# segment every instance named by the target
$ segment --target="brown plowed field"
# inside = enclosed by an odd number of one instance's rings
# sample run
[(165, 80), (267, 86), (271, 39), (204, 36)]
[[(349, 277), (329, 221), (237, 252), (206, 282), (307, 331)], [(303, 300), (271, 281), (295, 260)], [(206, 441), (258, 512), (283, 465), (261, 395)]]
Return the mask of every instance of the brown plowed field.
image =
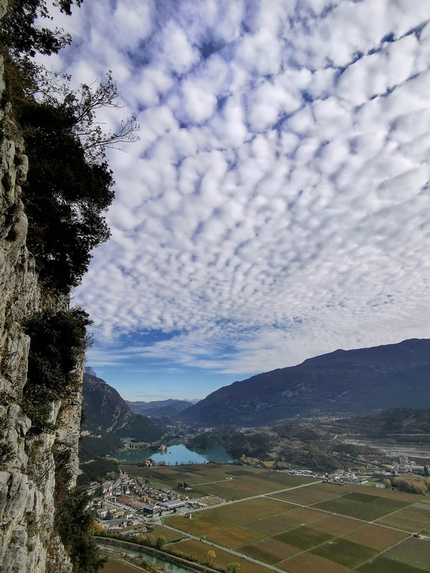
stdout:
[(362, 526), (362, 522), (358, 520), (351, 518), (343, 516), (337, 515), (330, 515), (323, 513), (323, 518), (317, 521), (312, 522), (309, 526), (320, 531), (323, 531), (335, 535), (341, 535), (359, 527)]
[(382, 551), (403, 540), (408, 534), (375, 525), (365, 525), (343, 536), (344, 539)]
[(241, 548), (241, 552), (255, 559), (269, 564), (273, 564), (293, 556), (302, 551), (296, 547), (289, 545), (277, 540), (269, 538), (243, 547)]
[(228, 548), (230, 549), (234, 549), (243, 545), (246, 545), (266, 536), (264, 533), (258, 533), (249, 529), (241, 527), (236, 528), (231, 528), (226, 530), (213, 532), (207, 536), (208, 540)]
[(221, 529), (225, 529), (233, 527), (233, 523), (216, 518), (216, 517), (205, 512), (205, 513), (198, 516), (194, 516), (190, 519), (178, 515), (169, 517), (165, 520), (166, 525), (173, 527), (200, 537), (207, 534)]
[(266, 498), (257, 498), (252, 500), (240, 502), (219, 507), (210, 511), (210, 520), (218, 518), (239, 525), (253, 521), (258, 519), (262, 516), (270, 516), (286, 512), (285, 503)]
[(261, 532), (266, 536), (270, 536), (275, 535), (289, 529), (292, 529), (299, 526), (303, 521), (297, 517), (292, 520), (289, 516), (290, 512), (284, 512), (286, 513), (279, 514), (272, 517), (258, 520), (248, 524), (247, 527), (257, 532)]
[(327, 491), (320, 488), (316, 485), (298, 489), (288, 490), (284, 492), (273, 494), (270, 497), (277, 499), (283, 500), (302, 505), (309, 505), (337, 497), (343, 495), (346, 491), (338, 485), (336, 491)]
[(278, 568), (283, 569), (292, 573), (344, 573), (350, 568), (309, 553), (305, 553), (277, 564)]

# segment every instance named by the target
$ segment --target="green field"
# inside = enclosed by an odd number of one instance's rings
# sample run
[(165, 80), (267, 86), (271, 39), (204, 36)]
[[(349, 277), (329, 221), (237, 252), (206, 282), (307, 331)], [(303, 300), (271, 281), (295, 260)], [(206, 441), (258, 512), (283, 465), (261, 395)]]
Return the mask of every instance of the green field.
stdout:
[(272, 538), (269, 538), (250, 544), (242, 548), (243, 552), (248, 556), (270, 565), (278, 563), (281, 561), (300, 553), (300, 549), (294, 547)]
[(357, 570), (360, 573), (428, 573), (429, 570), (427, 566), (425, 569), (421, 569), (411, 566), (406, 565), (403, 563), (382, 556), (378, 557), (373, 561), (364, 565)]
[(303, 550), (309, 549), (313, 547), (324, 543), (330, 540), (333, 536), (324, 532), (318, 531), (306, 526), (302, 526), (275, 536), (275, 539), (287, 544), (292, 545)]
[(398, 561), (406, 565), (428, 570), (430, 567), (430, 539), (426, 538), (408, 538), (400, 544), (388, 551), (387, 556), (391, 559)]
[(386, 515), (401, 509), (409, 505), (409, 502), (399, 500), (380, 497), (376, 494), (374, 495), (352, 492), (339, 497), (318, 503), (313, 506), (314, 508), (367, 521), (373, 521)]
[(338, 538), (312, 549), (311, 552), (327, 559), (349, 567), (353, 567), (367, 560), (377, 554), (376, 550), (370, 548), (341, 538)]
[[(171, 528), (167, 547), (204, 561), (207, 551), (215, 550), (214, 566), (225, 567), (227, 563), (237, 561), (245, 573), (269, 571), (270, 565), (289, 573), (345, 573), (352, 571), (363, 573), (428, 573), (430, 560), (430, 537), (413, 538), (411, 532), (430, 532), (430, 505), (425, 497), (366, 486), (349, 485), (342, 487), (271, 470), (231, 466), (210, 465), (177, 468), (127, 469), (128, 473), (141, 476), (154, 482), (175, 488), (178, 481), (187, 481), (193, 489), (193, 496), (213, 495), (226, 499), (227, 503), (200, 509), (192, 513), (192, 520), (178, 514), (164, 518), (165, 528)], [(169, 540), (182, 538), (169, 544)]]

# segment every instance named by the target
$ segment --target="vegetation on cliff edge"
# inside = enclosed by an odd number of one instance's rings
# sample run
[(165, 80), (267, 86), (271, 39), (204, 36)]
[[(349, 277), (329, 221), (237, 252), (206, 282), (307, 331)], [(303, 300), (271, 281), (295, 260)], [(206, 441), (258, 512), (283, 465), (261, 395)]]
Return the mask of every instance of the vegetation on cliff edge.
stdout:
[[(108, 239), (110, 233), (104, 216), (114, 197), (112, 173), (105, 156), (106, 149), (136, 139), (134, 134), (138, 127), (133, 118), (123, 122), (118, 133), (104, 132), (96, 121), (97, 110), (103, 107), (118, 107), (116, 86), (109, 72), (105, 82), (82, 86), (77, 91), (70, 89), (70, 77), (53, 74), (35, 63), (34, 56), (54, 54), (72, 41), (70, 35), (49, 24), (53, 7), (70, 16), (73, 5), (79, 8), (83, 0), (53, 0), (52, 4), (44, 0), (9, 0), (8, 12), (0, 21), (0, 52), (4, 59), (6, 88), (2, 95), (2, 105), (13, 115), (23, 137), (29, 162), (27, 180), (22, 187), (22, 198), (29, 223), (27, 245), (35, 259), (41, 285), (45, 294), (40, 312), (33, 314), (22, 326), (31, 339), (28, 366), (28, 378), (23, 392), (22, 409), (33, 422), (28, 434), (33, 444), (37, 446), (38, 434), (56, 432), (53, 413), (56, 402), (66, 408), (80, 384), (76, 369), (89, 342), (85, 329), (90, 323), (87, 313), (80, 308), (68, 309), (57, 301), (67, 300), (71, 289), (79, 284), (89, 265), (92, 249)], [(71, 452), (65, 445), (54, 441), (52, 451), (55, 468), (56, 528), (52, 535), (59, 534), (71, 560), (74, 573), (96, 573), (103, 565), (92, 537), (93, 517), (87, 506), (87, 497), (78, 490), (71, 490)], [(0, 449), (3, 459), (9, 453)]]

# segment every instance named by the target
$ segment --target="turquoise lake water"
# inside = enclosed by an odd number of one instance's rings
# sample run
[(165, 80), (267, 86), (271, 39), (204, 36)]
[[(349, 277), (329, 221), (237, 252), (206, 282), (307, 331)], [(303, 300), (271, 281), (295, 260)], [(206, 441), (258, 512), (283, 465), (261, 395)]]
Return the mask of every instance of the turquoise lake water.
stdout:
[(149, 458), (158, 463), (163, 461), (168, 465), (193, 464), (203, 464), (212, 461), (216, 462), (229, 463), (233, 461), (224, 448), (220, 447), (207, 451), (201, 450), (193, 451), (188, 449), (184, 444), (169, 446), (164, 454), (143, 449), (135, 451), (125, 450), (120, 451), (117, 455), (118, 461), (125, 461), (135, 463), (142, 461)]

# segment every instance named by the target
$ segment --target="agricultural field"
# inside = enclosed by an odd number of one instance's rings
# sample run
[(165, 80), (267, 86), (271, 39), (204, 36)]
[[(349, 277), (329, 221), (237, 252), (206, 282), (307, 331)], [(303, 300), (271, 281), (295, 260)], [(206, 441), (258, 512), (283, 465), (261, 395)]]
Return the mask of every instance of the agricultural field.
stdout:
[(359, 527), (350, 533), (342, 536), (346, 540), (353, 541), (360, 544), (374, 549), (378, 551), (384, 551), (388, 548), (398, 543), (407, 537), (409, 535), (405, 532), (369, 524)]
[(175, 552), (184, 556), (191, 555), (198, 558), (200, 562), (205, 563), (207, 559), (208, 551), (213, 551), (215, 555), (213, 560), (213, 564), (218, 567), (226, 568), (228, 564), (236, 562), (240, 564), (240, 570), (247, 573), (267, 573), (267, 568), (262, 565), (257, 564), (223, 550), (209, 546), (204, 543), (194, 540), (185, 540), (175, 545)]
[(157, 468), (153, 478), (161, 482), (165, 469), (164, 486), (185, 480), (201, 495), (215, 495), (215, 485), (232, 494), (217, 495), (228, 501), (215, 507), (203, 508), (193, 512), (191, 520), (179, 514), (163, 518), (164, 527), (173, 534), (166, 536), (167, 548), (183, 555), (191, 555), (205, 563), (208, 551), (214, 551), (213, 566), (223, 568), (234, 561), (240, 563), (243, 573), (263, 573), (275, 569), (289, 573), (345, 573), (352, 571), (363, 573), (428, 573), (430, 560), (430, 537), (413, 538), (412, 532), (430, 532), (430, 506), (426, 497), (367, 486), (349, 485), (344, 487), (270, 470), (221, 466), (206, 467), (188, 472), (182, 466), (178, 472), (173, 468)]
[(286, 561), (280, 562), (277, 566), (289, 573), (309, 573), (313, 572), (324, 573), (345, 573), (349, 568), (311, 553), (303, 553)]
[(429, 571), (430, 557), (430, 539), (425, 537), (419, 538), (409, 537), (385, 553), (368, 563), (358, 569), (359, 573), (424, 573)]
[(289, 501), (303, 505), (307, 505), (308, 506), (344, 495), (344, 488), (336, 485), (325, 483), (318, 483), (313, 486), (301, 489), (286, 490), (279, 493), (270, 494), (270, 497), (285, 501)]
[(393, 499), (385, 498), (378, 496), (375, 489), (375, 494), (364, 493), (350, 492), (338, 497), (318, 503), (313, 506), (316, 509), (347, 516), (366, 521), (373, 521), (386, 515), (407, 507), (409, 502)]
[(388, 558), (398, 561), (407, 565), (422, 568), (430, 568), (430, 539), (421, 539), (412, 537), (407, 539), (400, 544), (388, 551), (387, 554)]
[[(185, 537), (185, 535), (171, 529), (158, 525), (153, 525), (146, 535), (156, 539), (158, 537), (162, 537), (169, 543), (176, 541)], [(145, 535), (142, 536), (145, 537)]]
[(186, 482), (191, 486), (192, 490), (186, 493), (191, 497), (211, 496), (219, 497), (228, 501), (242, 499), (278, 491), (297, 486), (317, 480), (258, 468), (247, 468), (243, 466), (210, 464), (185, 466), (181, 465), (150, 468), (141, 468), (134, 465), (121, 464), (121, 468), (132, 477), (143, 477), (148, 480), (153, 487), (160, 488), (167, 486), (176, 490), (178, 482)]
[(429, 525), (430, 513), (430, 505), (426, 505), (418, 503), (411, 506), (410, 505), (395, 513), (384, 517), (378, 520), (379, 524), (404, 530), (411, 533), (417, 531), (421, 531)]
[(231, 549), (235, 549), (253, 542), (267, 536), (263, 533), (259, 533), (243, 527), (235, 527), (224, 530), (218, 530), (208, 535), (207, 540)]

